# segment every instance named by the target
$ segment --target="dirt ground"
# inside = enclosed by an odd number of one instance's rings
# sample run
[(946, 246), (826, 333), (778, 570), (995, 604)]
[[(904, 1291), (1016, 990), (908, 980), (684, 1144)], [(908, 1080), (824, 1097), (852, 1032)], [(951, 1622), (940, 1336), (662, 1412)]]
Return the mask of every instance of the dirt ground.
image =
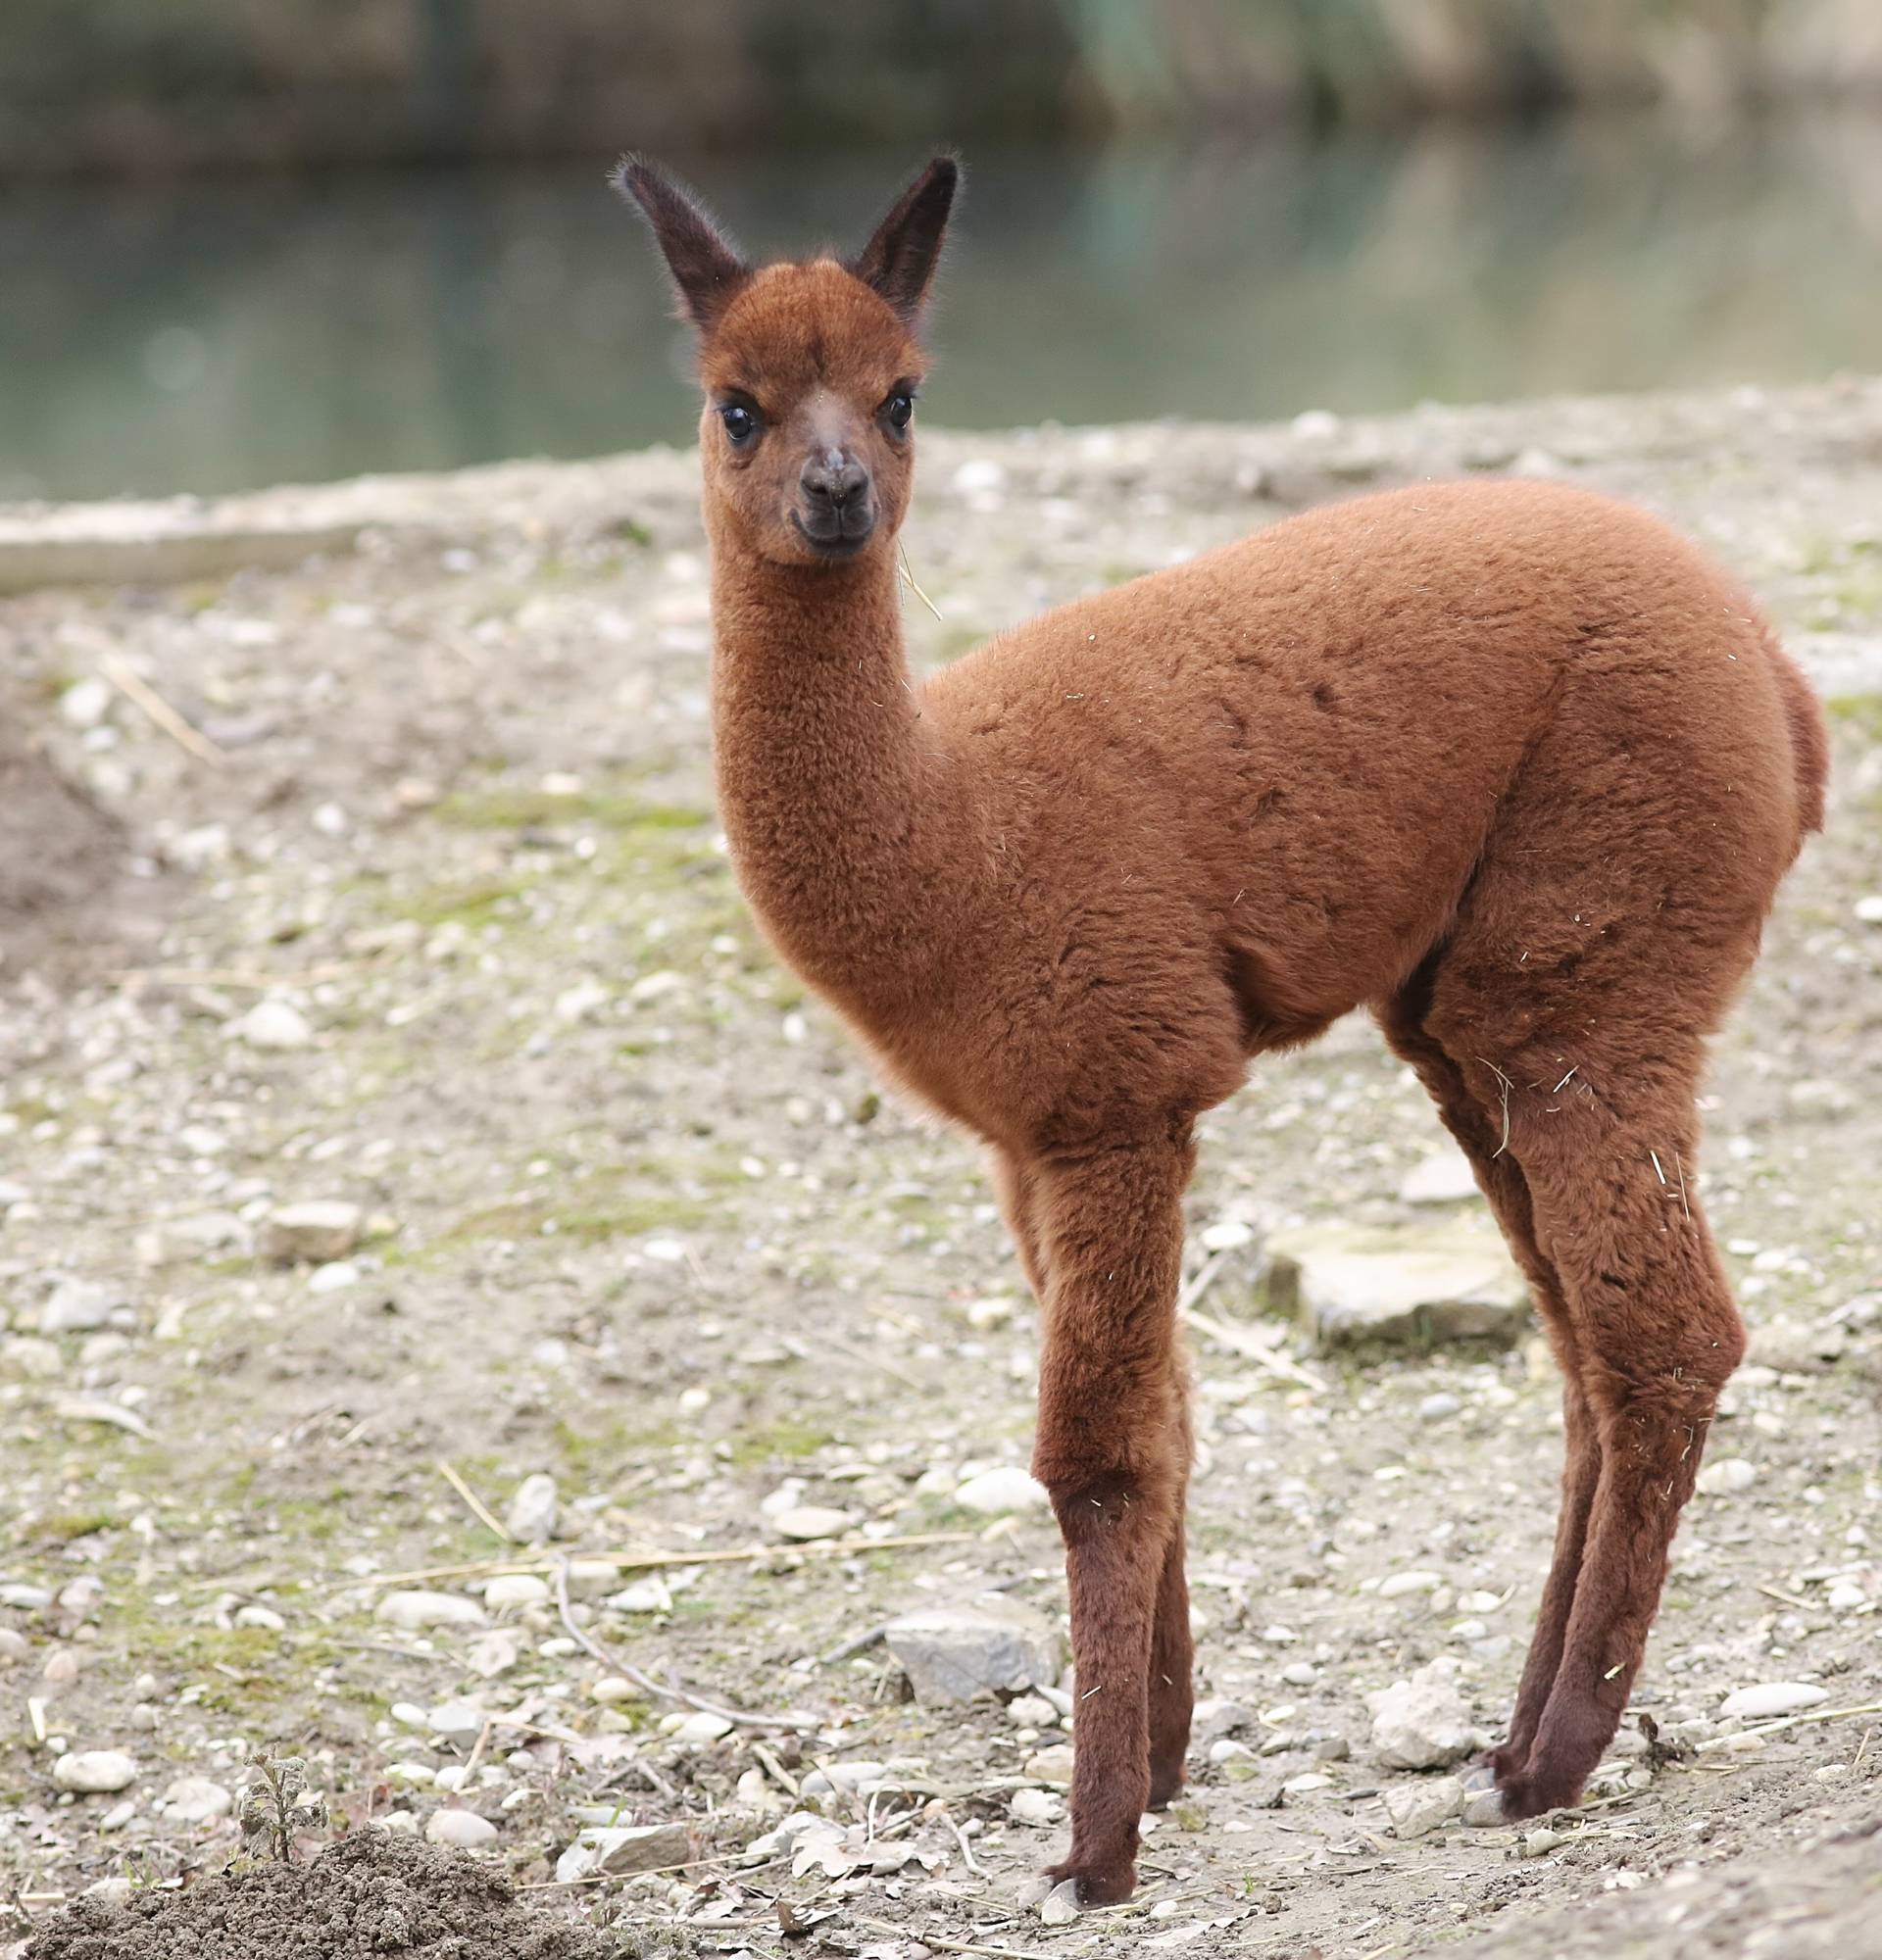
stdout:
[[(1554, 1527), (1558, 1390), (1536, 1344), (1292, 1356), (1310, 1376), (1199, 1335), (1201, 1443), (1192, 1547), (1202, 1693), (1229, 1704), (1192, 1754), (1193, 1789), (1146, 1839), (1143, 1892), (1129, 1907), (1051, 1926), (1020, 1904), (1020, 1884), (1060, 1848), (1056, 1707), (913, 1703), (876, 1632), (893, 1615), (997, 1589), (1057, 1618), (1065, 1587), (1049, 1514), (978, 1514), (954, 1496), (975, 1470), (1026, 1461), (1036, 1329), (973, 1148), (883, 1096), (834, 1022), (768, 956), (737, 901), (709, 804), (704, 561), (686, 455), (350, 490), (359, 543), (293, 565), (22, 592), (0, 601), (11, 745), (35, 746), (120, 828), (97, 872), (129, 892), (59, 948), (59, 897), (0, 921), (0, 1388), (8, 1474), (0, 1526), (0, 1951), (94, 1885), (106, 1900), (207, 1881), (237, 1849), (223, 1791), (257, 1745), (306, 1756), (335, 1820), (482, 1841), (546, 1922), (575, 1911), (634, 1952), (1100, 1954), (1131, 1944), (1251, 1956), (1881, 1954), (1882, 1554), (1871, 1541), (1881, 1466), (1882, 384), (1808, 393), (1555, 405), (1267, 429), (1164, 427), (925, 439), (910, 560), (943, 618), (909, 606), (912, 648), (927, 663), (1051, 602), (1160, 565), (1307, 503), (1422, 474), (1514, 467), (1604, 485), (1662, 509), (1742, 569), (1833, 700), (1839, 762), (1832, 821), (1787, 885), (1758, 972), (1718, 1047), (1703, 1191), (1756, 1335), (1708, 1459), (1744, 1465), (1691, 1507), (1636, 1702), (1684, 1757), (1651, 1774), (1633, 1732), (1577, 1815), (1539, 1830), (1391, 1831), (1364, 1695), (1444, 1655), (1486, 1733), (1507, 1714)], [(1401, 1180), (1443, 1142), (1423, 1095), (1357, 1018), (1209, 1117), (1191, 1217), (1223, 1250), (1205, 1308), (1231, 1331), (1255, 1313), (1264, 1238), (1302, 1221), (1408, 1222)], [(653, 1872), (558, 1886), (554, 1868), (581, 1828), (649, 1826)], [(33, 892), (71, 805), (6, 806), (6, 891)], [(1827, 1690), (1806, 1719), (1759, 1737), (1719, 1705), (1729, 1690), (1779, 1681)], [(560, 1536), (534, 1552), (491, 1529), (530, 1474), (557, 1480)], [(634, 1686), (622, 1666), (774, 1720), (709, 1740), (688, 1707)], [(803, 1806), (858, 1828), (812, 1858), (745, 1849)], [(104, 673), (116, 661), (216, 748), (186, 748)], [(280, 523), (325, 524), (330, 498), (261, 499)], [(352, 1207), (283, 1233), (273, 1213), (312, 1200)], [(544, 1582), (482, 1592), (503, 1560)]]

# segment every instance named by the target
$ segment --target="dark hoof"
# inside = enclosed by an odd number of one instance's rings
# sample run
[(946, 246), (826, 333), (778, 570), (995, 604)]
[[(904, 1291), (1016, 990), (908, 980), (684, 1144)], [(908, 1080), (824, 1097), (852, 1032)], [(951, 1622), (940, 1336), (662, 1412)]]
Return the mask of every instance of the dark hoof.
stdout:
[(1163, 1768), (1153, 1765), (1150, 1791), (1147, 1806), (1152, 1811), (1163, 1811), (1182, 1790), (1185, 1781), (1185, 1768), (1180, 1760), (1171, 1767)]
[(1497, 1783), (1506, 1821), (1512, 1824), (1531, 1820), (1558, 1809), (1572, 1808), (1580, 1797), (1580, 1784), (1566, 1784), (1540, 1773), (1535, 1775), (1523, 1774)]
[(1134, 1858), (1109, 1865), (1092, 1865), (1068, 1860), (1049, 1868), (1044, 1876), (1056, 1886), (1067, 1881), (1074, 1881), (1078, 1905), (1086, 1908), (1119, 1903), (1129, 1898), (1135, 1889), (1136, 1878)]

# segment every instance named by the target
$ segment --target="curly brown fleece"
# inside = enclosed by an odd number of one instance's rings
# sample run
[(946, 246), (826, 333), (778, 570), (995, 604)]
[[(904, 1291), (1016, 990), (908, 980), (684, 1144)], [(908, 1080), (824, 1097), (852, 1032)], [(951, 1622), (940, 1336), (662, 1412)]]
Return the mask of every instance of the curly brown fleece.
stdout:
[(1508, 1740), (1491, 1759), (1511, 1819), (1573, 1800), (1615, 1730), (1659, 1601), (1669, 1543), (1743, 1335), (1694, 1188), (1703, 1050), (1754, 957), (1775, 887), (1822, 813), (1825, 739), (1810, 693), (1734, 579), (1657, 520), (1598, 495), (1537, 482), (1436, 483), (1310, 512), (1222, 550), (1032, 619), (913, 687), (903, 654), (893, 539), (912, 491), (905, 401), (922, 368), (916, 333), (956, 180), (946, 158), (918, 176), (859, 257), (748, 269), (687, 195), (646, 163), (623, 167), (701, 336), (703, 460), (716, 623), (713, 686), (719, 797), (742, 887), (781, 954), (837, 1006), (896, 1079), (985, 1139), (1045, 1328), (1035, 1463), (1065, 1533), (1078, 1692), (1069, 1876), (1090, 1902), (1131, 1890), (1140, 1812), (1180, 1788), (1192, 1691), (1182, 1525), (1191, 1442), (1174, 1315), (1195, 1118), (1241, 1087), (1252, 1056), (1309, 1039), (1362, 1004), (1432, 1093), (1526, 1273), (1564, 1373), (1567, 1459), (1556, 1554)]

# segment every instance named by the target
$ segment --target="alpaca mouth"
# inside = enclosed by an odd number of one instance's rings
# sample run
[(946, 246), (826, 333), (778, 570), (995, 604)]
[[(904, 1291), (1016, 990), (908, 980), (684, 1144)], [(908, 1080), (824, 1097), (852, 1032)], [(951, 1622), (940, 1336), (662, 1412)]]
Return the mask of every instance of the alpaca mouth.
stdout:
[(839, 560), (854, 556), (868, 542), (875, 528), (875, 511), (814, 511), (809, 517), (798, 508), (791, 511), (792, 523), (802, 538), (819, 558)]

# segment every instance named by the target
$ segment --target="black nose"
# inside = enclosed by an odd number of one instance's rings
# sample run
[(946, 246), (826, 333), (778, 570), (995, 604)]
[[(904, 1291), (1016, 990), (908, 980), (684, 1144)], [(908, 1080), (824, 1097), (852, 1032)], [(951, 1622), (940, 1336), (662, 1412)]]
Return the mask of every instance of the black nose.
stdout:
[(800, 478), (801, 489), (808, 501), (839, 513), (849, 506), (861, 504), (869, 486), (868, 472), (841, 451), (831, 450), (811, 457), (804, 465)]

